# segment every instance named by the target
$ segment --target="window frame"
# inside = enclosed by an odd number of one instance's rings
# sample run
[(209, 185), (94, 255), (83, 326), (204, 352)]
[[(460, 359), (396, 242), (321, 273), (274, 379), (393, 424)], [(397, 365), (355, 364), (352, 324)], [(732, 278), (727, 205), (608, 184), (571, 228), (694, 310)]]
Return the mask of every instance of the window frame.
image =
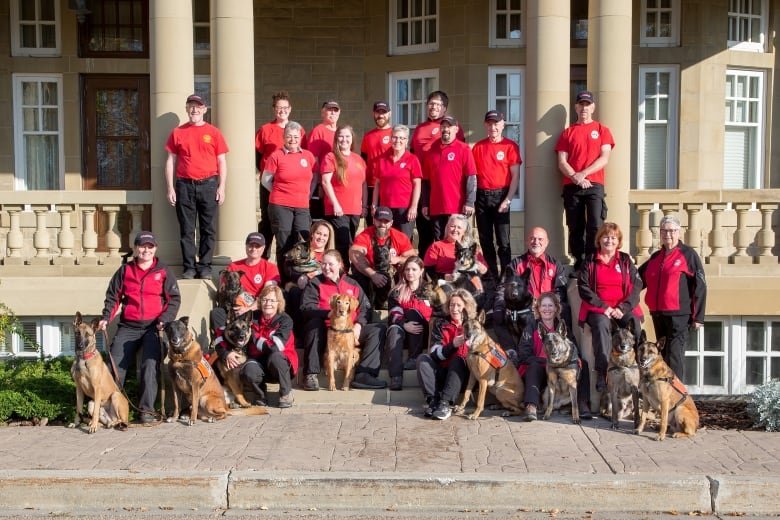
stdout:
[(637, 174), (636, 183), (637, 189), (645, 189), (646, 183), (645, 168), (646, 128), (648, 124), (645, 115), (645, 103), (648, 98), (645, 91), (645, 78), (647, 74), (669, 73), (669, 92), (665, 93), (668, 101), (668, 112), (670, 117), (666, 121), (667, 132), (666, 145), (666, 166), (665, 189), (676, 189), (679, 182), (678, 174), (679, 134), (679, 103), (680, 73), (678, 65), (640, 65), (638, 71), (637, 127), (637, 141), (636, 145), (637, 153)]
[[(731, 121), (727, 119), (729, 112), (726, 106), (724, 112), (724, 178), (722, 179), (723, 187), (727, 189), (760, 189), (764, 186), (765, 160), (766, 147), (764, 142), (766, 131), (766, 115), (767, 105), (766, 94), (767, 72), (763, 70), (736, 68), (727, 68), (724, 80), (724, 104), (739, 103), (741, 99), (748, 103), (752, 99), (760, 105), (756, 113), (759, 119), (755, 122)], [(726, 171), (725, 164), (727, 156), (732, 157), (731, 149), (727, 147), (726, 138), (730, 128), (755, 128), (754, 140), (751, 147), (754, 156), (752, 160), (753, 164), (752, 171), (747, 173), (747, 187), (726, 187)], [(755, 78), (759, 80), (759, 93), (756, 98), (729, 96), (726, 87), (729, 76)], [(731, 113), (736, 112), (732, 109)]]
[[(23, 100), (22, 84), (26, 82), (34, 82), (39, 85), (45, 82), (53, 82), (57, 84), (58, 118), (57, 144), (58, 148), (58, 171), (56, 172), (58, 189), (62, 189), (64, 185), (64, 125), (63, 102), (63, 74), (37, 74), (13, 73), (12, 78), (13, 90), (14, 138), (15, 190), (20, 191), (29, 191), (28, 184), (28, 164), (25, 149), (25, 136), (33, 133), (24, 131)], [(50, 135), (54, 133), (39, 130), (32, 135)], [(51, 107), (52, 105), (39, 105), (39, 107), (46, 106)]]
[[(89, 45), (90, 30), (94, 13), (88, 14), (85, 22), (78, 24), (78, 41), (79, 57), (94, 58), (145, 59), (149, 58), (150, 37), (149, 18), (149, 2), (146, 0), (136, 0), (140, 3), (141, 13), (140, 22), (142, 49), (137, 51), (122, 50), (118, 51), (90, 50)], [(108, 2), (112, 2), (117, 0), (93, 0), (96, 2), (103, 2), (103, 6)]]
[[(488, 107), (485, 111), (496, 109), (498, 97), (496, 91), (497, 76), (501, 74), (519, 74), (520, 78), (520, 93), (515, 96), (501, 96), (501, 99), (515, 99), (519, 101), (520, 109), (519, 120), (510, 119), (510, 114), (505, 112), (505, 125), (504, 136), (506, 136), (506, 127), (512, 126), (518, 128), (518, 132), (521, 137), (519, 141), (516, 141), (519, 147), (521, 158), (525, 158), (525, 141), (524, 143), (525, 131), (524, 123), (525, 117), (525, 103), (524, 105), (526, 87), (525, 82), (525, 67), (519, 66), (503, 67), (505, 66), (490, 66), (488, 69)], [(525, 208), (525, 161), (520, 166), (518, 187), (518, 191), (513, 196), (510, 206), (510, 211), (523, 211)]]
[[(201, 58), (210, 57), (211, 47), (210, 20), (210, 13), (208, 20), (204, 22), (195, 20), (195, 3), (199, 1), (206, 3), (207, 10), (210, 10), (210, 0), (192, 0), (193, 16), (193, 54), (195, 58)], [(195, 37), (196, 29), (206, 27), (209, 31), (209, 44), (207, 49), (197, 49), (195, 46), (196, 42)]]
[[(640, 47), (675, 47), (680, 45), (680, 9), (681, 0), (670, 0), (671, 4), (670, 8), (659, 7), (653, 8), (649, 8), (647, 4), (649, 0), (641, 0), (640, 21), (639, 20), (640, 30)], [(655, 36), (647, 37), (644, 28), (644, 23), (649, 12), (654, 12), (658, 16), (665, 11), (671, 12), (671, 35), (667, 37)]]
[[(501, 12), (509, 15), (514, 14), (519, 14), (521, 22), (520, 34), (520, 38), (497, 38), (498, 26), (498, 22), (497, 18), (499, 14), (497, 4), (497, 0), (490, 0), (489, 29), (489, 43), (490, 47), (495, 48), (510, 47), (508, 48), (523, 47), (526, 45), (525, 35), (526, 35), (525, 27), (526, 13), (526, 0), (520, 0), (521, 4), (519, 13), (509, 8)], [(512, 0), (506, 0), (508, 4)]]
[[(389, 15), (388, 42), (390, 55), (401, 55), (434, 52), (439, 51), (440, 17), (440, 6), (439, 0), (391, 0), (388, 2), (389, 10)], [(397, 27), (399, 23), (406, 23), (408, 24), (420, 18), (423, 20), (424, 41), (428, 35), (425, 20), (432, 18), (436, 21), (436, 29), (433, 41), (419, 44), (400, 45), (397, 36)], [(435, 15), (432, 16), (424, 15), (417, 17), (410, 16), (402, 20), (408, 20), (405, 22), (400, 22), (397, 17), (398, 9), (398, 2), (404, 2), (411, 3), (417, 1), (425, 3), (431, 2), (435, 3)], [(410, 4), (409, 12), (413, 11)]]
[[(393, 113), (394, 124), (404, 124), (409, 127), (412, 132), (417, 125), (425, 119), (426, 109), (426, 101), (429, 93), (439, 89), (439, 69), (420, 69), (422, 70), (402, 71), (392, 72), (388, 73), (388, 90), (392, 113)], [(414, 99), (401, 102), (398, 98), (398, 93), (397, 82), (401, 80), (411, 81), (411, 80), (419, 79), (424, 82), (424, 86), (421, 99)], [(411, 120), (410, 116), (413, 111), (408, 107), (414, 104), (420, 104), (420, 113), (424, 116), (414, 121)], [(407, 122), (403, 122), (408, 117), (410, 118)]]
[(37, 47), (22, 47), (20, 39), (22, 22), (19, 18), (20, 14), (19, 11), (18, 0), (10, 0), (10, 21), (11, 43), (11, 56), (44, 56), (48, 57), (61, 55), (61, 29), (62, 23), (60, 1), (54, 0), (54, 22), (40, 20), (40, 0), (23, 0), (26, 2), (35, 2), (36, 17), (35, 21), (24, 21), (25, 25), (36, 25), (36, 43), (41, 44), (41, 25), (54, 25), (55, 31), (55, 47), (51, 48)]
[[(69, 356), (75, 355), (75, 333), (71, 318), (59, 316), (52, 317), (31, 316), (20, 318), (24, 331), (39, 344), (43, 352), (30, 349), (25, 351), (24, 339), (14, 334), (6, 336), (7, 352), (0, 352), (0, 359), (13, 357), (30, 358)], [(98, 351), (105, 352), (105, 337), (102, 333), (95, 336)]]
[[(727, 48), (730, 50), (752, 52), (766, 52), (767, 48), (768, 32), (768, 0), (729, 0), (729, 6), (727, 16), (728, 20), (727, 25)], [(736, 23), (741, 19), (759, 18), (759, 41), (731, 40), (732, 33), (731, 28), (735, 21), (737, 17)], [(748, 13), (731, 11), (732, 2), (744, 2), (748, 7)], [(749, 14), (750, 8), (756, 2), (760, 3), (761, 13), (757, 16)]]

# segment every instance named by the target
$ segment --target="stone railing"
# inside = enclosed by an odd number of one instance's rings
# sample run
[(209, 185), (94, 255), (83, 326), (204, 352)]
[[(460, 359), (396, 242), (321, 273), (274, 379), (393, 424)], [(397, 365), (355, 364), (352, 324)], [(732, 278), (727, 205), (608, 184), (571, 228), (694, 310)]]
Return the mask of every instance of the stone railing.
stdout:
[(778, 264), (776, 235), (775, 230), (778, 224), (778, 208), (780, 204), (780, 190), (772, 189), (757, 190), (709, 190), (695, 191), (673, 190), (632, 190), (629, 195), (629, 201), (632, 207), (632, 228), (635, 232), (632, 251), (638, 262), (644, 261), (659, 245), (658, 223), (664, 215), (673, 214), (679, 217), (684, 229), (683, 241), (695, 249), (707, 264)]
[[(141, 230), (144, 211), (152, 202), (152, 193), (148, 191), (30, 191), (26, 192), (0, 192), (0, 262), (5, 266), (38, 265), (112, 265), (120, 263), (122, 244)], [(96, 223), (98, 213), (104, 220), (103, 231), (99, 233)], [(120, 227), (119, 215), (129, 215), (129, 221)], [(98, 251), (100, 243), (104, 251)]]

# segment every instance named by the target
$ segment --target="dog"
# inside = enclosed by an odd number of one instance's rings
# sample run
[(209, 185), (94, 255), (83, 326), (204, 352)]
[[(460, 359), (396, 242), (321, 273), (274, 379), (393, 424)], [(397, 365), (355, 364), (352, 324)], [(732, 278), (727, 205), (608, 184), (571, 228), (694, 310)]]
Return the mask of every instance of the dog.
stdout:
[[(204, 359), (200, 345), (195, 339), (188, 327), (189, 321), (187, 317), (167, 323), (163, 329), (167, 340), (169, 361), (168, 369), (173, 386), (174, 411), (167, 421), (172, 422), (179, 418), (180, 402), (187, 398), (191, 406), (189, 415), (186, 419), (187, 424), (191, 426), (195, 424), (196, 419), (202, 417), (210, 423), (225, 418), (227, 414), (227, 405), (224, 392), (210, 364)], [(247, 410), (245, 414), (266, 414), (265, 408), (252, 408)]]
[(328, 389), (333, 392), (336, 388), (335, 369), (344, 369), (344, 378), (341, 390), (348, 391), (355, 373), (355, 368), (359, 360), (359, 352), (357, 348), (358, 338), (355, 337), (353, 315), (359, 304), (357, 298), (344, 294), (334, 294), (329, 301), (331, 310), (329, 314), (330, 325), (327, 334), (327, 345), (324, 365), (328, 376)]
[(217, 292), (216, 299), (217, 305), (224, 309), (229, 319), (233, 316), (235, 305), (246, 306), (251, 305), (254, 301), (254, 297), (243, 289), (241, 282), (241, 277), (245, 274), (244, 271), (226, 271), (222, 272), (222, 282)]
[(486, 393), (488, 388), (506, 410), (501, 416), (520, 415), (523, 411), (523, 405), (524, 385), (515, 366), (509, 361), (505, 352), (486, 332), (481, 322), (477, 319), (470, 319), (466, 318), (463, 325), (463, 333), (468, 345), (468, 353), (466, 360), (470, 372), (469, 379), (461, 402), (455, 409), (456, 414), (462, 414), (471, 396), (473, 386), (475, 382), (479, 384), (475, 411), (467, 417), (472, 420), (476, 420), (484, 409)]
[(455, 246), (455, 265), (449, 285), (454, 289), (462, 288), (467, 290), (474, 296), (478, 309), (483, 309), (485, 301), (485, 293), (481, 276), (478, 271), (477, 248), (477, 243), (473, 242), (469, 245), (465, 246), (456, 241)]
[(284, 255), (285, 266), (290, 272), (291, 281), (285, 284), (285, 290), (289, 290), (295, 284), (297, 279), (302, 275), (319, 274), (320, 270), (320, 265), (310, 248), (310, 243), (299, 232), (298, 240)]
[(659, 412), (660, 416), (659, 432), (657, 438), (658, 442), (664, 440), (669, 426), (674, 430), (673, 438), (694, 436), (699, 426), (699, 417), (697, 409), (693, 400), (682, 383), (663, 359), (662, 352), (667, 338), (661, 338), (656, 342), (648, 341), (643, 330), (637, 350), (637, 358), (640, 373), (639, 388), (642, 395), (642, 408), (641, 419), (634, 433), (639, 434), (643, 431), (650, 407)]
[(546, 357), (547, 388), (545, 393), (546, 409), (543, 419), (548, 420), (553, 410), (571, 402), (572, 410), (572, 421), (575, 425), (580, 423), (579, 410), (577, 395), (577, 384), (580, 372), (580, 361), (576, 346), (568, 339), (566, 326), (564, 321), (560, 320), (557, 330), (549, 333), (545, 326), (540, 322), (538, 327)]
[(611, 417), (611, 428), (615, 430), (619, 429), (619, 419), (633, 414), (635, 430), (638, 426), (639, 420), (639, 370), (634, 349), (635, 343), (635, 336), (629, 329), (616, 326), (613, 321), (612, 346), (607, 371), (607, 391), (602, 393), (600, 405), (601, 414), (606, 417)]
[(77, 311), (73, 324), (75, 329), (76, 343), (76, 356), (71, 369), (71, 375), (76, 385), (76, 410), (74, 420), (68, 427), (74, 428), (81, 424), (84, 400), (85, 395), (93, 400), (87, 402), (87, 408), (91, 417), (88, 428), (89, 433), (96, 433), (99, 422), (107, 428), (127, 429), (129, 422), (129, 402), (119, 388), (104, 362), (101, 354), (97, 349), (95, 332), (100, 320), (96, 318), (89, 324), (83, 321), (81, 313)]
[(432, 309), (432, 318), (442, 318), (446, 316), (445, 307), (448, 295), (447, 288), (451, 293), (452, 288), (448, 285), (439, 284), (434, 281), (426, 274), (422, 286), (423, 299), (429, 302)]
[(517, 344), (521, 339), (529, 320), (533, 318), (533, 314), (532, 307), (534, 299), (533, 294), (529, 291), (530, 281), (531, 269), (526, 269), (523, 273), (519, 275), (515, 272), (508, 273), (507, 279), (503, 283), (504, 302), (505, 306), (504, 311), (504, 325), (513, 337)]
[(247, 360), (247, 346), (252, 338), (252, 331), (251, 326), (252, 316), (252, 312), (247, 312), (239, 317), (229, 318), (227, 322), (222, 336), (228, 351), (236, 352), (239, 356), (239, 366), (232, 369), (228, 369), (226, 361), (218, 358), (216, 365), (221, 375), (223, 380), (235, 398), (235, 405), (245, 408), (252, 406), (246, 399), (243, 389), (243, 384), (240, 378), (240, 368)]
[(395, 284), (396, 269), (391, 263), (391, 242), (388, 238), (382, 246), (377, 242), (376, 237), (372, 237), (371, 241), (372, 245), (373, 259), (373, 269), (378, 273), (386, 277), (387, 283), (382, 287), (378, 287), (370, 283), (370, 300), (373, 308), (379, 310), (386, 310), (387, 308), (389, 294)]

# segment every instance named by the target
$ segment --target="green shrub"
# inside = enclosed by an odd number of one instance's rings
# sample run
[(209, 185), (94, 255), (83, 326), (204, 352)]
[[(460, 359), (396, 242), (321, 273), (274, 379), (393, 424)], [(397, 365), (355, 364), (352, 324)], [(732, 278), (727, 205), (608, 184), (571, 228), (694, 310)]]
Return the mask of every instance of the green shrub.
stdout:
[(747, 407), (748, 412), (755, 422), (756, 427), (764, 428), (768, 431), (775, 432), (780, 430), (780, 380), (773, 380), (757, 387), (754, 392), (750, 394), (750, 400)]
[(74, 411), (75, 387), (69, 372), (73, 359), (64, 357), (46, 360), (15, 358), (0, 364), (0, 421), (12, 419), (27, 420), (46, 417), (51, 421), (71, 419)]

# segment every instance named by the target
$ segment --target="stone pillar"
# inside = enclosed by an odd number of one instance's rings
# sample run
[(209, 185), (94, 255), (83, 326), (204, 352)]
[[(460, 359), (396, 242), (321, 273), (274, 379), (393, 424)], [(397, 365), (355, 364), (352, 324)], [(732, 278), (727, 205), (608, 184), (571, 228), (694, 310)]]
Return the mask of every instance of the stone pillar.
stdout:
[(557, 167), (557, 159), (554, 149), (559, 136), (567, 124), (569, 105), (570, 52), (569, 44), (570, 4), (569, 0), (528, 1), (527, 45), (526, 112), (525, 151), (525, 229), (535, 226), (542, 226), (547, 230), (551, 240), (547, 251), (559, 258), (565, 258), (565, 233), (561, 194), (562, 178)]
[(227, 155), (227, 169), (226, 200), (220, 209), (215, 264), (226, 263), (231, 259), (245, 257), (244, 239), (248, 233), (257, 229), (256, 202), (257, 197), (254, 142), (255, 125), (254, 106), (255, 80), (254, 71), (253, 0), (239, 0), (223, 1), (211, 0), (211, 54), (212, 122), (223, 132), (230, 151)]
[[(605, 187), (609, 221), (617, 223), (624, 231), (630, 229), (630, 209), (628, 201), (631, 171), (631, 118), (635, 108), (631, 103), (632, 2), (621, 0), (590, 0), (588, 20), (587, 76), (589, 89), (593, 92), (596, 99), (596, 111), (593, 118), (609, 127), (615, 139), (616, 145), (612, 151), (606, 171)], [(624, 240), (624, 249), (628, 250), (629, 242)]]
[(193, 93), (194, 85), (192, 0), (152, 0), (149, 5), (150, 13), (150, 92), (151, 126), (150, 130), (152, 209), (152, 229), (159, 243), (158, 256), (170, 265), (181, 265), (181, 252), (179, 242), (179, 227), (174, 208), (167, 201), (167, 190), (164, 174), (166, 157), (165, 143), (172, 129), (187, 121), (185, 106), (187, 96)]

